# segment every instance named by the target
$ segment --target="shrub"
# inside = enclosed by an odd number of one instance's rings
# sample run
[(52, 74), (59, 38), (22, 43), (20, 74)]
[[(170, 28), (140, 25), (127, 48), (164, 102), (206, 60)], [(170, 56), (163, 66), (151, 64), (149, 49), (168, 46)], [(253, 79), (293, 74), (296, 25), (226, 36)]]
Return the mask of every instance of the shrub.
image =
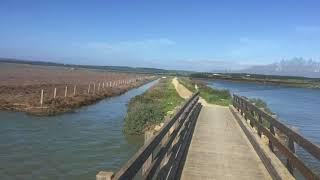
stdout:
[(130, 100), (126, 117), (125, 116), (124, 132), (127, 134), (140, 134), (144, 132), (144, 130), (151, 126), (158, 124), (163, 121), (164, 117), (167, 115), (168, 111), (172, 111), (176, 106), (180, 105), (184, 100), (179, 96), (171, 82), (172, 79), (163, 79), (157, 84), (141, 95), (137, 96)]

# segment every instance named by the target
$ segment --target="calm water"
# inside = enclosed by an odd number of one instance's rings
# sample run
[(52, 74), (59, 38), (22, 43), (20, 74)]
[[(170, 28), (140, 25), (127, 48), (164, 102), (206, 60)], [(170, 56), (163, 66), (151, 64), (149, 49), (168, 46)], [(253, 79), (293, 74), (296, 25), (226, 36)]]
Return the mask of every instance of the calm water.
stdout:
[[(272, 85), (259, 84), (253, 83), (242, 83), (226, 81), (207, 81), (208, 85), (212, 87), (223, 89), (229, 89), (233, 93), (245, 96), (251, 98), (260, 98), (264, 100), (272, 110), (274, 112), (277, 114), (281, 121), (295, 129), (304, 136), (308, 139), (315, 143), (319, 145), (320, 143), (320, 89), (314, 89), (296, 88)], [(300, 149), (298, 149), (298, 154), (305, 162), (309, 164), (320, 174), (320, 163), (318, 162), (308, 154), (304, 152)]]
[(139, 137), (125, 137), (122, 132), (123, 120), (126, 113), (126, 105), (131, 98), (137, 95), (141, 94), (157, 82), (155, 81), (130, 91), (123, 95), (116, 97), (103, 100), (96, 104), (79, 109), (74, 112), (52, 117), (39, 117), (29, 116), (23, 113), (5, 112), (0, 112), (0, 179), (78, 179), (94, 179), (97, 172), (101, 170), (116, 170), (132, 156), (143, 143), (143, 138)]

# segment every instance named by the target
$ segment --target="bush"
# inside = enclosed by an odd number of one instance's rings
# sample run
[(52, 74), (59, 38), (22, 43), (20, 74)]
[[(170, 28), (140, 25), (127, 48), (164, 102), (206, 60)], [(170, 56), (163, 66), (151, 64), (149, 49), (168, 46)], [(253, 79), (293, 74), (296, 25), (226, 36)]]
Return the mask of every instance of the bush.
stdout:
[(167, 115), (168, 111), (172, 111), (175, 107), (181, 104), (184, 100), (179, 96), (171, 82), (171, 79), (161, 79), (160, 82), (141, 95), (135, 97), (135, 98), (131, 99), (128, 105), (128, 109), (127, 114), (125, 118), (124, 131), (127, 134), (139, 134), (143, 133), (145, 129), (156, 124), (158, 124), (163, 121), (164, 117)]
[(255, 104), (255, 106), (257, 106), (259, 108), (263, 108), (265, 112), (266, 112), (272, 115), (274, 114), (268, 106), (267, 103), (262, 100), (263, 99), (257, 98), (252, 98), (248, 100), (250, 101), (250, 102)]
[[(250, 101), (250, 102), (254, 104), (255, 104), (255, 106), (259, 108), (263, 108), (264, 111), (271, 115), (274, 115), (275, 113), (274, 114), (268, 106), (267, 103), (262, 100), (263, 99), (257, 98), (252, 98), (248, 100)], [(262, 121), (262, 125), (267, 128), (269, 128), (270, 124), (269, 121), (268, 121), (264, 119)]]
[(157, 123), (161, 120), (164, 115), (164, 112), (160, 111), (161, 108), (159, 104), (148, 103), (144, 103), (138, 102), (140, 103), (134, 103), (129, 110), (126, 116), (125, 121), (124, 132), (127, 134), (140, 134), (145, 129), (147, 124), (152, 124)]
[(205, 99), (208, 103), (220, 105), (225, 106), (229, 106), (227, 105), (231, 104), (231, 95), (229, 91), (230, 90), (220, 90), (211, 88), (203, 84), (201, 85), (199, 85), (200, 96)]

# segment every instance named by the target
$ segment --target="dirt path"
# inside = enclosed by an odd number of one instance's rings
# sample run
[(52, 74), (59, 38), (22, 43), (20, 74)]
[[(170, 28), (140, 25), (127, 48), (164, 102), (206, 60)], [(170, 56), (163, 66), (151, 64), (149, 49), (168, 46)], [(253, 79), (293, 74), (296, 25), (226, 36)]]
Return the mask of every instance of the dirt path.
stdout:
[(181, 97), (185, 99), (187, 99), (191, 97), (192, 96), (192, 92), (190, 91), (181, 84), (178, 81), (176, 77), (172, 80), (172, 83), (174, 86), (176, 90), (180, 96)]
[[(174, 85), (176, 90), (180, 96), (181, 97), (185, 99), (187, 99), (192, 96), (192, 92), (190, 91), (185, 87), (181, 84), (179, 82), (177, 78), (175, 77), (172, 81), (173, 85)], [(206, 100), (200, 97), (199, 100), (200, 103), (204, 106), (208, 106), (213, 107), (217, 106), (221, 107), (218, 105), (211, 104), (206, 102)], [(225, 108), (227, 108), (226, 106)]]

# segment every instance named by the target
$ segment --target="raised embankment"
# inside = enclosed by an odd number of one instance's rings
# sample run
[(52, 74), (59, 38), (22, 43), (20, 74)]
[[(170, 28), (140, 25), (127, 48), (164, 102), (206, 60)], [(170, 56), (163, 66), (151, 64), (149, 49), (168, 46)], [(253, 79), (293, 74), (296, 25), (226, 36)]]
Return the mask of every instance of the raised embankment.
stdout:
[(127, 115), (126, 115), (124, 127), (124, 132), (127, 134), (142, 134), (148, 130), (159, 130), (163, 122), (166, 117), (170, 117), (174, 114), (176, 109), (185, 101), (180, 97), (176, 91), (174, 86), (171, 81), (172, 78), (163, 78), (156, 84), (144, 93), (131, 99), (128, 105)]

